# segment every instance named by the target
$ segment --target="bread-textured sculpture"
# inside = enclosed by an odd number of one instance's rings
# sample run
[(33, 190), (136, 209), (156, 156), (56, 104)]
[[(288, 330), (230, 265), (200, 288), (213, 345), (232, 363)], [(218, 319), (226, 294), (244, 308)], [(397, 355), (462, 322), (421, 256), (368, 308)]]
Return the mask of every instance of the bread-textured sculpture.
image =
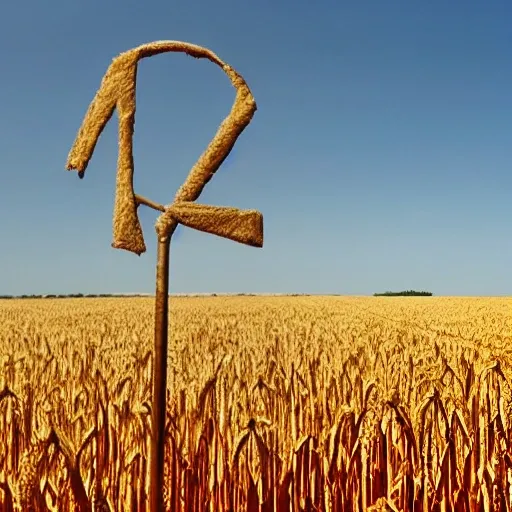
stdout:
[[(235, 101), (229, 114), (222, 123), (211, 142), (192, 168), (186, 180), (176, 193), (175, 200), (179, 205), (166, 207), (156, 226), (159, 236), (171, 236), (179, 222), (196, 229), (226, 237), (244, 243), (261, 247), (263, 242), (263, 224), (261, 214), (252, 210), (245, 212), (232, 208), (188, 206), (181, 203), (195, 201), (232, 149), (239, 136), (252, 119), (257, 107), (251, 92), (244, 79), (230, 66), (208, 49), (188, 43), (176, 41), (160, 41), (143, 45), (123, 53), (114, 59), (103, 79), (100, 87), (88, 110), (68, 157), (67, 170), (77, 170), (82, 178), (92, 156), (97, 140), (116, 108), (119, 120), (119, 148), (117, 168), (116, 193), (113, 221), (113, 247), (130, 251), (139, 255), (147, 250), (137, 212), (139, 202), (133, 188), (134, 163), (132, 142), (135, 122), (135, 111), (137, 64), (140, 59), (167, 52), (184, 52), (196, 58), (205, 58), (221, 67), (229, 78), (236, 91)], [(165, 233), (161, 231), (165, 226)]]

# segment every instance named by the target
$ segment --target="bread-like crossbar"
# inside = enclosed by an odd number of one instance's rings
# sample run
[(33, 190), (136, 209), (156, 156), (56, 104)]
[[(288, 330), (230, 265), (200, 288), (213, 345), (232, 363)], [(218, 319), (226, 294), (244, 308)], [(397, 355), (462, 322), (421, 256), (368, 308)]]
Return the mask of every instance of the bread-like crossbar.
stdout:
[(176, 202), (166, 208), (166, 212), (160, 216), (157, 222), (157, 232), (163, 236), (167, 235), (171, 225), (176, 222), (188, 227), (204, 232), (212, 234), (254, 247), (263, 247), (263, 217), (261, 213), (255, 210), (241, 210), (237, 208), (205, 205), (191, 202)]

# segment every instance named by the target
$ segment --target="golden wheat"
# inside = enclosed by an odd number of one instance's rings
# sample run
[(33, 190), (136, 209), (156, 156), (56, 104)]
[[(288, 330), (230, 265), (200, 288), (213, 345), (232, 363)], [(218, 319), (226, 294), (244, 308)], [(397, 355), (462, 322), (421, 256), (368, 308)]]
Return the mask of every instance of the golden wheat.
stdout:
[[(511, 391), (512, 299), (275, 297), (214, 297), (173, 299), (168, 367), (169, 371), (165, 481), (166, 508), (173, 511), (408, 510), (509, 510), (511, 505), (512, 453)], [(153, 300), (144, 298), (104, 299), (0, 300), (0, 508), (6, 510), (21, 506), (23, 510), (144, 510), (149, 491), (147, 473), (151, 407)]]

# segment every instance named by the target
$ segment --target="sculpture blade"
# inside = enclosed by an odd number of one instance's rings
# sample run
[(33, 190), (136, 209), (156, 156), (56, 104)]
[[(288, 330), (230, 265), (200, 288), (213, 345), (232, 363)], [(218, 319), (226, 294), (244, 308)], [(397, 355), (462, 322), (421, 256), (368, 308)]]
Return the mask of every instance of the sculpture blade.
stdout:
[(225, 238), (247, 245), (261, 248), (263, 244), (263, 217), (261, 213), (255, 210), (241, 210), (236, 208), (206, 205), (189, 202), (177, 202), (167, 208), (164, 217), (168, 215), (181, 224), (197, 230)]

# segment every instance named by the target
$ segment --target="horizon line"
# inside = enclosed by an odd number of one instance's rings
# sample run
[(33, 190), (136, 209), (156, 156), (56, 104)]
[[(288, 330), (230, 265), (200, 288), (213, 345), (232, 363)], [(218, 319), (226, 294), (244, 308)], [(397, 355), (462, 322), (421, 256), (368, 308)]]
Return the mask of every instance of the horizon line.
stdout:
[[(220, 297), (243, 296), (279, 297), (294, 296), (342, 297), (375, 297), (375, 294), (358, 294), (326, 293), (288, 292), (278, 293), (264, 292), (260, 293), (250, 292), (191, 292), (189, 293), (169, 293), (169, 297)], [(46, 294), (22, 294), (20, 295), (0, 294), (0, 300), (18, 299), (65, 298), (112, 298), (131, 297), (154, 298), (156, 293), (141, 293), (133, 292), (131, 293), (94, 293), (84, 294), (80, 293)], [(420, 295), (421, 292), (415, 292), (419, 295), (410, 295), (413, 297), (420, 297), (425, 298), (429, 297), (440, 298), (444, 297), (449, 298), (453, 297), (460, 298), (510, 298), (512, 295), (433, 295)], [(398, 292), (391, 292), (397, 294), (404, 293), (406, 290)], [(395, 295), (399, 297), (403, 297), (406, 295)], [(389, 299), (392, 295), (384, 296)]]

